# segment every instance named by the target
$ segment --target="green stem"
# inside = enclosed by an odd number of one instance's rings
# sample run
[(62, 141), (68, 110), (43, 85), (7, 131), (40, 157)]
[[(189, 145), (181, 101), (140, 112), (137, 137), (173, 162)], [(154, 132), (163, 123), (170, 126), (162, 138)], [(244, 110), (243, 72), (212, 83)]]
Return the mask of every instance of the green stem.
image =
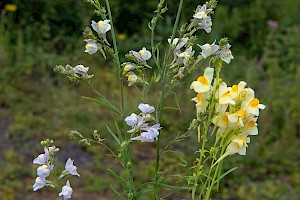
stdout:
[[(169, 66), (164, 63), (163, 69), (162, 84), (162, 89), (157, 107), (156, 116), (156, 118), (159, 124), (161, 121), (161, 119), (165, 94), (168, 81), (168, 72)], [(156, 145), (156, 156), (155, 175), (155, 187), (152, 199), (156, 199), (157, 195), (158, 188), (159, 186), (158, 181), (159, 183), (159, 172), (160, 152), (160, 134), (157, 138)], [(174, 37), (178, 26), (182, 8), (183, 2), (183, 0), (180, 0), (179, 7), (178, 9), (176, 18), (172, 33), (171, 39), (172, 41)], [(168, 54), (170, 54), (169, 51)]]
[[(108, 13), (111, 24), (111, 30), (113, 43), (114, 51), (114, 58), (118, 66), (118, 72), (120, 88), (121, 102), (121, 103), (122, 116), (123, 126), (125, 130), (125, 115), (124, 96), (124, 92), (123, 77), (120, 63), (119, 54), (117, 46), (116, 37), (114, 29), (113, 20), (111, 12), (110, 5), (108, 0), (105, 0)], [(125, 151), (125, 166), (127, 173), (127, 178), (131, 187), (130, 191), (127, 192), (130, 199), (134, 198), (136, 192), (133, 179), (132, 170), (132, 163), (131, 159), (130, 146), (126, 144)], [(125, 137), (126, 139), (130, 139), (130, 135), (125, 133)]]

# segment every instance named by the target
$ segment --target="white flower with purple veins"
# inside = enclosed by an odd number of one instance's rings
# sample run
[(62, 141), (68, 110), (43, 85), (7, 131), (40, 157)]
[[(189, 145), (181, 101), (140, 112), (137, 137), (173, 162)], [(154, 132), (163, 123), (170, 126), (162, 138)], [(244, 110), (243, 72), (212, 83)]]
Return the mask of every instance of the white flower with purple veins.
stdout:
[(208, 13), (212, 11), (214, 9), (208, 9), (206, 8), (206, 4), (202, 5), (204, 6), (199, 5), (196, 10), (195, 14), (193, 16), (194, 18), (199, 20), (206, 19), (208, 17)]
[(72, 175), (81, 176), (77, 173), (76, 169), (77, 171), (77, 167), (73, 165), (74, 161), (75, 160), (71, 160), (71, 158), (69, 158), (66, 163), (65, 168), (66, 172), (67, 172)]
[(210, 16), (206, 17), (208, 18), (203, 19), (198, 21), (199, 20), (195, 20), (198, 22), (196, 22), (198, 26), (197, 28), (199, 29), (203, 29), (208, 33), (210, 33), (212, 29), (211, 26), (212, 28), (212, 20)]
[(154, 140), (157, 140), (157, 137), (159, 134), (158, 130), (156, 128), (150, 127), (148, 131), (146, 132), (142, 132), (140, 136), (132, 138), (130, 139), (133, 140), (140, 140), (142, 142), (154, 142)]
[[(172, 42), (172, 46), (175, 47), (174, 51), (177, 52), (186, 44), (189, 39), (187, 36), (186, 38), (182, 38), (180, 41), (178, 38), (174, 38)], [(171, 39), (168, 39), (169, 44), (171, 44)]]
[(33, 164), (38, 164), (40, 165), (47, 164), (47, 163), (49, 159), (49, 155), (48, 150), (45, 146), (44, 150), (44, 154), (40, 154), (38, 157), (33, 160)]
[(185, 51), (179, 54), (180, 53), (176, 53), (177, 57), (178, 55), (178, 60), (179, 64), (182, 64), (187, 65), (187, 64), (190, 59), (194, 54), (195, 51), (192, 48), (192, 46), (190, 47)]
[(154, 107), (149, 105), (150, 104), (145, 104), (141, 103), (141, 105), (140, 103), (138, 107), (143, 113), (144, 114), (149, 114), (154, 112), (155, 110), (155, 108)]
[(42, 188), (46, 185), (46, 181), (45, 178), (37, 177), (33, 186), (33, 191), (37, 191), (37, 190)]
[(90, 67), (85, 67), (82, 65), (78, 65), (74, 67), (73, 70), (74, 70), (76, 74), (78, 74), (82, 76), (87, 76), (88, 75), (87, 72), (89, 68)]
[(88, 43), (85, 45), (86, 50), (85, 51), (85, 52), (90, 54), (91, 55), (97, 52), (98, 48), (98, 46), (96, 42), (94, 40), (90, 39), (85, 39), (84, 41)]
[(48, 177), (50, 173), (53, 169), (54, 166), (53, 165), (47, 166), (49, 165), (43, 165), (37, 168), (37, 175), (42, 178), (44, 178)]
[(203, 46), (198, 45), (202, 50), (201, 54), (204, 59), (215, 53), (219, 48), (219, 46), (214, 43), (216, 42), (211, 43), (213, 44), (207, 44), (201, 45)]
[(105, 37), (107, 31), (108, 32), (110, 30), (111, 30), (110, 20), (103, 20), (105, 21), (100, 20), (100, 21), (96, 23), (93, 19), (91, 25), (94, 30), (95, 31), (101, 35), (103, 37)]
[(231, 61), (231, 59), (235, 59), (234, 58), (230, 49), (231, 45), (230, 44), (226, 44), (222, 49), (222, 50), (217, 53), (217, 57), (221, 58), (225, 63), (229, 64)]
[(73, 192), (73, 190), (70, 186), (69, 179), (66, 183), (66, 185), (62, 187), (62, 192), (59, 193), (59, 196), (61, 196), (65, 199), (64, 200), (70, 199)]
[(139, 52), (133, 51), (129, 51), (134, 55), (132, 56), (136, 57), (139, 61), (144, 62), (150, 59), (152, 55), (151, 56), (151, 52), (149, 51), (144, 47), (143, 46), (142, 50), (140, 50)]

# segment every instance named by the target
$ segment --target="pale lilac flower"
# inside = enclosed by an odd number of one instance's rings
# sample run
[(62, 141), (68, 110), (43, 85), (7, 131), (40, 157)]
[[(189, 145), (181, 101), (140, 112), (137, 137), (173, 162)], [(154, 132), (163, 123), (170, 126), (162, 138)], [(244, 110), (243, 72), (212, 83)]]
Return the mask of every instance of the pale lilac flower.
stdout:
[(144, 127), (141, 129), (147, 131), (152, 128), (158, 131), (162, 128), (160, 125), (161, 124), (156, 124), (150, 127), (148, 126), (146, 127)]
[(217, 57), (221, 58), (225, 63), (229, 64), (232, 61), (230, 60), (235, 58), (233, 57), (230, 49), (231, 45), (229, 44), (225, 45), (217, 54)]
[(47, 163), (49, 159), (49, 153), (47, 148), (45, 146), (44, 150), (44, 154), (41, 154), (33, 160), (33, 164), (38, 164), (40, 165), (47, 164)]
[(111, 30), (110, 20), (103, 20), (105, 21), (100, 20), (100, 21), (96, 23), (93, 19), (91, 25), (93, 29), (103, 37), (105, 37), (106, 31), (107, 33), (110, 29)]
[(97, 52), (98, 48), (98, 46), (96, 42), (94, 40), (90, 39), (85, 39), (84, 41), (88, 43), (85, 45), (86, 50), (84, 51), (88, 53), (91, 55)]
[(132, 56), (136, 57), (139, 61), (144, 62), (150, 59), (152, 55), (151, 56), (151, 52), (149, 51), (144, 47), (143, 46), (142, 50), (140, 50), (139, 52), (133, 51), (129, 51), (134, 55)]
[(146, 104), (140, 103), (142, 104), (139, 104), (138, 108), (144, 113), (142, 114), (147, 114), (152, 113), (156, 110), (155, 109), (154, 107), (149, 105), (150, 104)]
[(89, 68), (90, 67), (85, 67), (82, 65), (78, 65), (74, 67), (73, 70), (74, 70), (76, 74), (78, 74), (82, 76), (87, 76), (88, 75), (87, 72)]
[(54, 166), (53, 165), (47, 166), (49, 165), (43, 165), (37, 168), (37, 175), (42, 178), (44, 178), (48, 177), (50, 173), (53, 169)]
[(216, 42), (211, 43), (213, 44), (207, 44), (201, 45), (203, 46), (198, 45), (202, 50), (201, 54), (204, 59), (208, 57), (214, 53), (217, 52), (218, 48), (219, 50), (219, 46), (214, 43)]
[(65, 199), (64, 200), (70, 199), (73, 192), (73, 190), (70, 186), (69, 179), (66, 183), (66, 185), (62, 187), (62, 192), (59, 193), (59, 196), (61, 196)]
[(127, 125), (132, 127), (136, 125), (138, 123), (138, 119), (139, 117), (142, 118), (139, 116), (138, 116), (134, 113), (131, 114), (131, 115), (125, 118), (125, 121)]
[(37, 191), (37, 190), (42, 188), (46, 185), (46, 181), (45, 178), (37, 177), (33, 186), (33, 191)]
[(73, 175), (80, 176), (76, 170), (77, 170), (77, 167), (73, 165), (74, 160), (71, 160), (71, 158), (69, 158), (66, 163), (65, 165), (65, 169), (69, 174)]
[(156, 128), (148, 128), (150, 129), (146, 132), (142, 132), (140, 136), (132, 138), (130, 139), (133, 140), (140, 140), (142, 142), (154, 142), (154, 140), (157, 140), (157, 137), (159, 134), (158, 130), (154, 129)]
[(176, 53), (177, 57), (178, 55), (178, 60), (179, 64), (182, 64), (187, 65), (187, 64), (190, 59), (194, 54), (195, 51), (191, 48), (193, 47), (191, 45), (187, 50), (181, 53)]

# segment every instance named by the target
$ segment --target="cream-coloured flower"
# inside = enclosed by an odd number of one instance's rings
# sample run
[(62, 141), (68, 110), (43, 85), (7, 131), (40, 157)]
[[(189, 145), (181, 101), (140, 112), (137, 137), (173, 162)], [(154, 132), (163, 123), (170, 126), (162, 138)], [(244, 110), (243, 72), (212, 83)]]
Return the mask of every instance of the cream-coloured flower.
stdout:
[(238, 136), (234, 139), (231, 142), (228, 146), (225, 154), (232, 155), (238, 153), (240, 155), (246, 155), (246, 147), (248, 147), (248, 143), (250, 143), (250, 138), (242, 135), (240, 136)]
[(218, 115), (213, 119), (213, 123), (217, 126), (222, 129), (226, 129), (228, 126), (229, 121), (228, 118), (229, 113), (227, 112), (225, 113), (224, 113), (220, 115)]
[(259, 116), (259, 109), (265, 109), (266, 106), (264, 105), (259, 103), (259, 99), (257, 98), (253, 98), (249, 103), (246, 109), (246, 112), (250, 114), (252, 114), (256, 116)]
[(219, 98), (219, 102), (222, 106), (223, 105), (229, 104), (234, 105), (236, 104), (234, 100), (233, 100), (231, 95), (230, 92), (230, 91), (225, 82), (222, 82), (219, 87), (219, 91), (218, 94)]
[(230, 94), (232, 98), (236, 100), (237, 99), (244, 89), (247, 83), (243, 81), (239, 81), (241, 82), (237, 85), (233, 85), (230, 89)]
[(195, 102), (196, 102), (196, 106), (197, 114), (204, 112), (205, 112), (208, 104), (208, 100), (207, 102), (209, 95), (208, 93), (199, 93), (195, 96), (197, 97), (192, 98), (191, 100)]
[(227, 146), (226, 152), (213, 164), (213, 167), (225, 158), (230, 155), (233, 155), (237, 153), (240, 155), (246, 155), (246, 148), (248, 147), (248, 143), (250, 143), (250, 138), (242, 134), (240, 134), (232, 139), (231, 143)]
[(245, 117), (245, 111), (240, 109), (241, 110), (239, 110), (236, 112), (232, 114), (230, 114), (228, 115), (228, 119), (232, 126), (235, 127), (235, 126), (242, 127), (244, 126), (244, 122), (243, 121)]
[(240, 97), (243, 101), (241, 108), (245, 110), (247, 115), (248, 116), (252, 114), (252, 115), (259, 116), (259, 109), (265, 109), (266, 106), (260, 103), (258, 98), (255, 98), (254, 91), (250, 88), (246, 88), (248, 89), (244, 89), (241, 94)]
[(200, 93), (207, 92), (210, 90), (211, 84), (213, 77), (214, 72), (214, 68), (207, 67), (204, 72), (204, 76), (202, 76), (198, 77), (197, 81), (192, 82), (190, 89), (193, 89), (196, 93)]
[(242, 132), (243, 133), (247, 135), (258, 135), (258, 129), (257, 125), (258, 126), (256, 122), (257, 120), (257, 118), (252, 118), (254, 119), (249, 120), (241, 130)]

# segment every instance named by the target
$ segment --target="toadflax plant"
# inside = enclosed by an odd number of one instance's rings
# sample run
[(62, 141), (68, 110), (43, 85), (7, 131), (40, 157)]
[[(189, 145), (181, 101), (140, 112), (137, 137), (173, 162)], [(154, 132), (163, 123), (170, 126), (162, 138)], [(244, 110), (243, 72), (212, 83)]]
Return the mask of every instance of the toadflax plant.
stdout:
[[(96, 130), (89, 136), (75, 131), (69, 133), (70, 138), (86, 145), (102, 145), (118, 160), (124, 169), (124, 174), (108, 169), (119, 185), (111, 185), (112, 190), (117, 194), (116, 198), (131, 199), (160, 199), (158, 191), (162, 188), (185, 191), (188, 199), (210, 199), (213, 191), (219, 188), (220, 180), (237, 168), (235, 167), (223, 173), (223, 162), (234, 154), (245, 155), (251, 136), (258, 134), (257, 122), (260, 109), (266, 108), (260, 102), (251, 88), (246, 87), (246, 83), (242, 81), (229, 87), (219, 74), (224, 65), (230, 63), (234, 58), (230, 50), (231, 46), (226, 38), (214, 42), (197, 44), (197, 33), (203, 31), (209, 34), (212, 29), (212, 16), (217, 5), (217, 0), (211, 0), (197, 7), (190, 21), (177, 29), (184, 0), (180, 0), (177, 14), (172, 34), (168, 40), (157, 43), (154, 39), (156, 27), (159, 20), (167, 10), (167, 6), (164, 0), (159, 1), (155, 15), (149, 23), (151, 34), (151, 46), (138, 49), (130, 50), (125, 56), (127, 62), (121, 63), (113, 24), (113, 20), (108, 0), (101, 2), (97, 0), (84, 0), (94, 6), (98, 19), (91, 21), (91, 25), (84, 30), (85, 51), (88, 55), (98, 53), (105, 58), (110, 57), (116, 65), (120, 96), (119, 103), (112, 101), (95, 88), (92, 84), (92, 78), (96, 78), (88, 73), (89, 68), (82, 65), (55, 66), (54, 70), (66, 76), (72, 81), (87, 83), (96, 94), (97, 98), (84, 97), (87, 101), (95, 102), (115, 113), (124, 122), (120, 125), (116, 122), (106, 126), (107, 134), (111, 135), (115, 144), (111, 146), (102, 139)], [(198, 78), (190, 84), (190, 89), (195, 93), (191, 101), (195, 103), (195, 117), (185, 133), (179, 134), (164, 147), (161, 143), (161, 135), (166, 134), (166, 130), (162, 122), (163, 110), (168, 108), (165, 104), (166, 99), (174, 92), (183, 79), (192, 74), (197, 74)], [(56, 172), (54, 164), (54, 154), (59, 150), (51, 144), (51, 140), (43, 141), (44, 154), (39, 155), (32, 163), (40, 165), (37, 169), (38, 177), (33, 186), (34, 191), (47, 186), (57, 188), (63, 198), (70, 199), (73, 191), (69, 180), (67, 178), (61, 185), (61, 180), (70, 175), (79, 176), (71, 158), (67, 162), (64, 170), (59, 176)], [(193, 152), (194, 160), (191, 167), (182, 176), (186, 182), (186, 186), (170, 185), (165, 182), (166, 178), (163, 174), (164, 167), (160, 163), (160, 157), (164, 151), (177, 141), (181, 141), (196, 133), (197, 135), (197, 151)], [(146, 146), (150, 143), (156, 143), (156, 150), (155, 169), (152, 181), (137, 185), (135, 180), (130, 147), (133, 142), (141, 142)], [(131, 111), (125, 107), (125, 100), (124, 87), (137, 88), (141, 92), (142, 101)], [(150, 105), (143, 101), (147, 96), (151, 87), (156, 84), (160, 89), (157, 104)], [(54, 182), (47, 179), (52, 173), (54, 177)]]

